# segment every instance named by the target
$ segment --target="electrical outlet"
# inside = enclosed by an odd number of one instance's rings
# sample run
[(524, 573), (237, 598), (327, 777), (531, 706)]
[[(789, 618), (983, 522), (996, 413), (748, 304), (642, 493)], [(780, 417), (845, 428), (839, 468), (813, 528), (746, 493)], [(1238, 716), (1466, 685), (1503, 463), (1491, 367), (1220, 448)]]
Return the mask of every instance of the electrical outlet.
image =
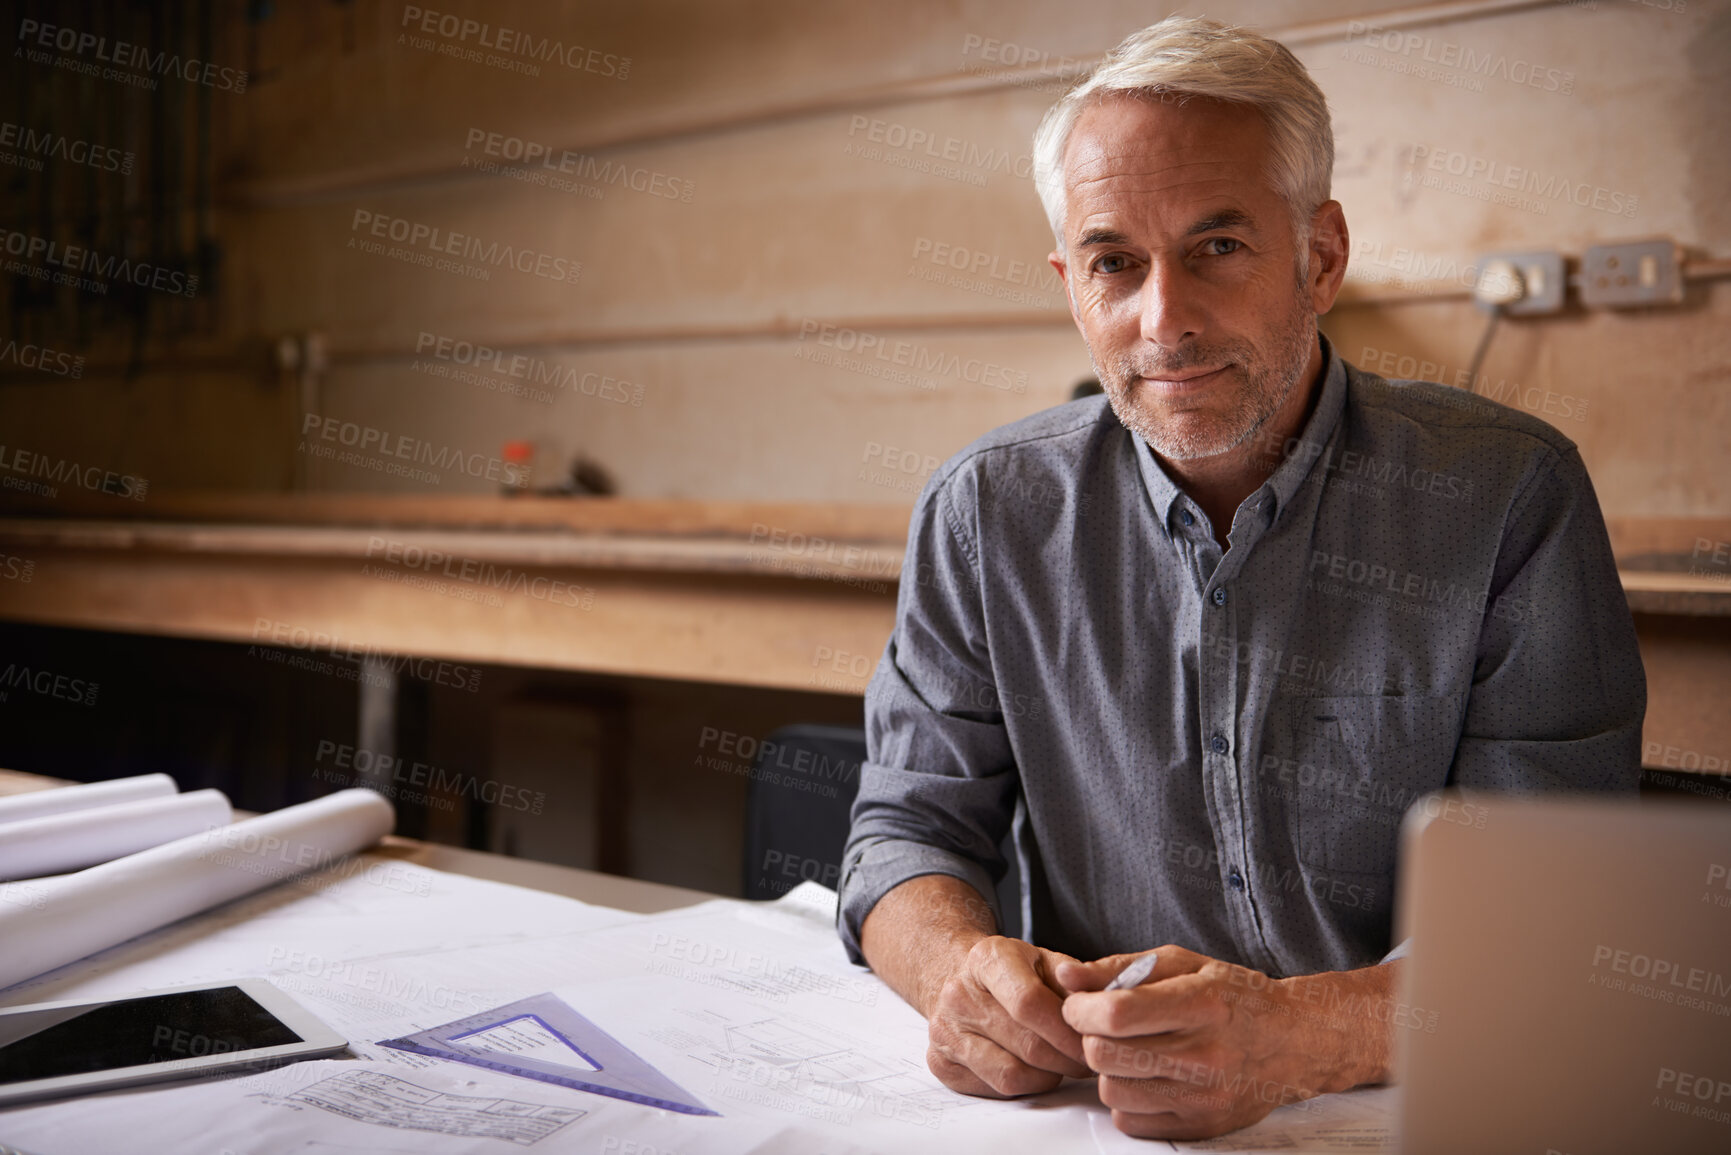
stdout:
[(1580, 283), (1582, 304), (1592, 308), (1623, 308), (1680, 303), (1684, 297), (1679, 249), (1673, 241), (1661, 239), (1590, 247), (1583, 256)]
[[(1564, 257), (1557, 251), (1531, 251), (1527, 252), (1492, 252), (1477, 257), (1476, 268), (1481, 271), (1479, 281), (1475, 286), (1475, 297), (1484, 305), (1499, 305), (1505, 315), (1514, 316), (1547, 314), (1559, 312), (1563, 309), (1566, 284)], [(1497, 262), (1506, 262), (1512, 268), (1519, 285), (1519, 295), (1512, 300), (1507, 299), (1507, 277), (1485, 277), (1486, 271), (1499, 270)]]

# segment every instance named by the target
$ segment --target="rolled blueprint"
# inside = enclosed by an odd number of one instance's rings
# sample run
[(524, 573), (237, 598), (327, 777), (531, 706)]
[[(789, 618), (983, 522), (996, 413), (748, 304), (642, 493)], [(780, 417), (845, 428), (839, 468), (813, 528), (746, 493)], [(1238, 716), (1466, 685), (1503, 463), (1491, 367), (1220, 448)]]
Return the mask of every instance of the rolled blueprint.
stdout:
[(105, 862), (232, 822), (233, 814), (228, 799), (219, 790), (209, 789), (33, 818), (0, 826), (0, 880), (30, 878), (73, 871)]
[(166, 774), (157, 773), (88, 784), (73, 785), (0, 797), (0, 825), (77, 810), (93, 808), (158, 797), (174, 795), (178, 788), (173, 778)]
[(53, 880), (12, 885), (32, 888), (31, 902), (10, 902), (0, 893), (0, 988), (11, 985), (300, 874), (330, 865), (341, 857), (374, 844), (395, 826), (392, 805), (370, 790), (357, 788), (191, 836)]

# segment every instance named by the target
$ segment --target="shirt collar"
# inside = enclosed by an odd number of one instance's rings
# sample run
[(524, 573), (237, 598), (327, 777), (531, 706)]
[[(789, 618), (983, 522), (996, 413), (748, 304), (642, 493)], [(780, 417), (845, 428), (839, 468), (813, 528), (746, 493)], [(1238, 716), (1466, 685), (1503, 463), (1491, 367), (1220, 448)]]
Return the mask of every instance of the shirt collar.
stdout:
[[(1284, 459), (1258, 492), (1271, 492), (1276, 500), (1271, 517), (1293, 499), (1338, 425), (1347, 390), (1346, 362), (1339, 358), (1329, 340), (1319, 333), (1323, 357), (1321, 394), (1308, 421), (1295, 440), (1302, 445), (1318, 447), (1315, 451), (1283, 453)], [(1137, 462), (1147, 491), (1163, 526), (1170, 532), (1174, 504), (1185, 494), (1171, 479), (1146, 441), (1139, 435), (1132, 433), (1138, 449)]]

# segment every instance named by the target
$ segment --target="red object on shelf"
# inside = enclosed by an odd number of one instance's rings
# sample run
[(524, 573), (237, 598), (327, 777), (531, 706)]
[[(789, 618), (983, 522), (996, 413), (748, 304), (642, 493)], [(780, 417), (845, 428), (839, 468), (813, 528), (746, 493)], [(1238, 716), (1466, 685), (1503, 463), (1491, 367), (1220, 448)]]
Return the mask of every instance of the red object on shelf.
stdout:
[(503, 459), (507, 466), (505, 482), (502, 487), (502, 493), (507, 496), (523, 493), (529, 486), (535, 449), (533, 442), (525, 440), (512, 440), (504, 443), (502, 451)]

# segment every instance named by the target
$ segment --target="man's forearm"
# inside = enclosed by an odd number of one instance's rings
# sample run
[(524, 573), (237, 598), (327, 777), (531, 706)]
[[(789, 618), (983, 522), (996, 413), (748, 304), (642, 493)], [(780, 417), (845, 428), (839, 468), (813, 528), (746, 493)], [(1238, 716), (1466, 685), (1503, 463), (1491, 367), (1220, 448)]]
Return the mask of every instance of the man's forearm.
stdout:
[(950, 875), (932, 874), (915, 877), (891, 889), (875, 904), (861, 927), (859, 945), (873, 971), (915, 1009), (929, 1018), (931, 1005), (947, 978), (962, 971), (968, 952), (979, 939), (998, 933), (990, 906), (972, 886)]

